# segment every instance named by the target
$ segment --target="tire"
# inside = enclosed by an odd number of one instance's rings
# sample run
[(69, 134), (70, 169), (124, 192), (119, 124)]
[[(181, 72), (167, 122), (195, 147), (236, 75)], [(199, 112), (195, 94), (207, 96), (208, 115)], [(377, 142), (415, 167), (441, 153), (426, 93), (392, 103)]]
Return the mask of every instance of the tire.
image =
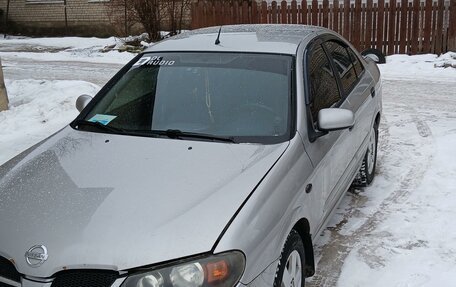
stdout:
[(353, 185), (355, 186), (364, 187), (369, 185), (373, 181), (375, 174), (377, 154), (378, 136), (378, 127), (374, 126), (371, 130), (369, 137), (369, 144), (360, 169), (354, 180)]
[(303, 243), (301, 238), (297, 231), (293, 230), (289, 234), (281, 254), (279, 265), (278, 265), (274, 283), (273, 287), (305, 287), (304, 265), (305, 267), (305, 252)]
[(375, 57), (369, 57), (373, 60), (378, 64), (382, 64), (386, 63), (386, 59), (382, 52), (378, 50), (373, 48), (370, 48), (365, 50), (360, 54), (363, 56), (373, 55)]

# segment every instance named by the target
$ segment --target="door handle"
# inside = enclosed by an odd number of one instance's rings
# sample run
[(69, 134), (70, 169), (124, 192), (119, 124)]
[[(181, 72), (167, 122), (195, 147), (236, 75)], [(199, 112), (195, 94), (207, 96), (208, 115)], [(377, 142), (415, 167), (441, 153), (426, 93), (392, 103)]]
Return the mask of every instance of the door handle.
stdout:
[(307, 185), (305, 189), (305, 191), (307, 194), (311, 192), (312, 190), (312, 184), (311, 183), (307, 184)]
[(371, 95), (373, 99), (375, 96), (375, 89), (373, 86), (370, 91), (371, 91)]

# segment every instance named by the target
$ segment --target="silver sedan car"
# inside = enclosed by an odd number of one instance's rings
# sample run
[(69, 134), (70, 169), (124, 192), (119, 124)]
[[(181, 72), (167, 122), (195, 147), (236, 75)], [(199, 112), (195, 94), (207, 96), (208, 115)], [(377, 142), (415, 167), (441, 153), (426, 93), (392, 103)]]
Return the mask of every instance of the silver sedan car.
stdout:
[(362, 56), (338, 34), (323, 28), (299, 25), (244, 25), (207, 28), (188, 32), (158, 43), (136, 57), (108, 82), (94, 98), (82, 95), (76, 104), (81, 113), (70, 125), (19, 155), (0, 167), (0, 287), (173, 287), (304, 286), (306, 277), (314, 275), (313, 242), (351, 184), (368, 185), (374, 178), (381, 103), (380, 74), (375, 62)]

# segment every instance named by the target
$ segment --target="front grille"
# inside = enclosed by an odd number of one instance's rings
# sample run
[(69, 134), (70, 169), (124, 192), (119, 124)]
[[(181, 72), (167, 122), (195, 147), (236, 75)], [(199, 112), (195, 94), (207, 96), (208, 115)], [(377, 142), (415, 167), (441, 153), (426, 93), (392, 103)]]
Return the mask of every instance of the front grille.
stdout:
[[(68, 271), (63, 271), (56, 274), (51, 286), (52, 287), (111, 287), (112, 285), (119, 276), (118, 272), (99, 270), (72, 270)], [(0, 277), (2, 277), (19, 283), (21, 279), (21, 274), (16, 269), (12, 262), (5, 258), (0, 257)], [(1, 282), (0, 283), (0, 287), (12, 287), (11, 285)]]
[[(21, 277), (20, 273), (18, 272), (12, 262), (5, 258), (1, 257), (0, 258), (0, 277), (3, 277), (16, 282), (19, 282)], [(0, 285), (0, 287), (9, 286), (7, 285), (3, 285), (5, 286)], [(5, 283), (0, 283), (0, 284), (4, 284)]]
[(76, 271), (64, 271), (57, 274), (51, 286), (52, 287), (110, 287), (115, 281), (118, 277), (118, 272), (108, 271), (78, 270)]

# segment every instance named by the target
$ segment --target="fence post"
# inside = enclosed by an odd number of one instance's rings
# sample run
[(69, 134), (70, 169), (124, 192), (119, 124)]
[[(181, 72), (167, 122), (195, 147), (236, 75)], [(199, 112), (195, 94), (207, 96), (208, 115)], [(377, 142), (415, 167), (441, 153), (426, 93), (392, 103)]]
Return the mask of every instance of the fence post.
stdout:
[(312, 11), (311, 15), (312, 19), (311, 21), (312, 25), (317, 26), (318, 26), (318, 14), (319, 16), (318, 9), (318, 0), (312, 0), (312, 8), (311, 6)]
[(441, 54), (442, 53), (443, 43), (443, 32), (444, 12), (444, 0), (438, 0), (437, 23), (437, 32), (435, 36), (436, 45), (436, 49), (435, 53), (437, 54)]
[(342, 35), (348, 40), (350, 40), (350, 0), (344, 0), (343, 13), (343, 31)]
[(278, 13), (277, 2), (274, 0), (271, 4), (271, 21), (270, 23), (274, 24), (278, 24)]
[(432, 0), (426, 0), (425, 5), (425, 18), (424, 29), (424, 33), (423, 42), (424, 40), (423, 49), (423, 53), (430, 53), (431, 51), (431, 33), (432, 25), (431, 27), (432, 21)]
[(384, 29), (384, 0), (379, 0), (378, 3), (378, 13), (377, 22), (376, 49), (382, 51), (382, 53), (386, 53), (383, 47)]
[(227, 25), (232, 24), (232, 5), (227, 1), (222, 1), (224, 2), (223, 5), (223, 25)]
[(390, 0), (389, 3), (388, 20), (387, 43), (387, 55), (391, 55), (395, 53), (395, 36), (396, 8), (396, 1), (394, 0)]
[(360, 0), (355, 0), (355, 7), (353, 15), (353, 19), (352, 26), (353, 24), (352, 35), (351, 40), (356, 49), (361, 50), (361, 37), (362, 31), (361, 14), (361, 9), (362, 1)]
[(198, 28), (197, 21), (198, 20), (197, 13), (197, 6), (196, 2), (192, 2), (194, 3), (191, 3), (191, 29), (196, 29)]
[(308, 5), (306, 0), (303, 0), (301, 3), (301, 8), (302, 20), (302, 24), (308, 24)]
[(261, 4), (261, 22), (259, 23), (266, 24), (268, 23), (269, 16), (268, 18), (268, 5), (266, 1), (262, 1)]
[[(339, 27), (339, 8), (340, 10), (339, 0), (334, 0), (333, 7), (333, 30), (340, 34), (342, 34), (341, 30)], [(369, 0), (371, 1), (373, 0)]]
[(244, 24), (251, 24), (251, 23), (249, 19), (249, 5), (248, 1), (244, 0), (242, 3), (241, 9), (242, 13), (241, 23)]
[(298, 12), (297, 6), (297, 2), (298, 1), (294, 0), (291, 3), (291, 22), (292, 24), (296, 24), (298, 23), (297, 10)]
[(323, 12), (319, 14), (322, 15), (322, 26), (328, 28), (329, 26), (329, 0), (323, 0), (322, 11)]
[(258, 6), (258, 2), (254, 1), (252, 1), (251, 6), (251, 23), (257, 24), (260, 23), (259, 14)]
[(280, 4), (280, 19), (279, 23), (284, 24), (288, 24), (288, 14), (287, 7), (288, 9), (287, 1), (283, 0), (282, 0)]
[[(412, 27), (411, 48), (411, 54), (414, 55), (418, 53), (419, 24), (419, 10), (420, 0), (413, 0), (413, 14)], [(433, 41), (435, 41), (435, 36), (433, 36)]]
[(451, 0), (450, 3), (450, 14), (449, 21), (448, 40), (448, 44), (447, 42), (448, 50), (451, 51), (456, 52), (456, 0)]

